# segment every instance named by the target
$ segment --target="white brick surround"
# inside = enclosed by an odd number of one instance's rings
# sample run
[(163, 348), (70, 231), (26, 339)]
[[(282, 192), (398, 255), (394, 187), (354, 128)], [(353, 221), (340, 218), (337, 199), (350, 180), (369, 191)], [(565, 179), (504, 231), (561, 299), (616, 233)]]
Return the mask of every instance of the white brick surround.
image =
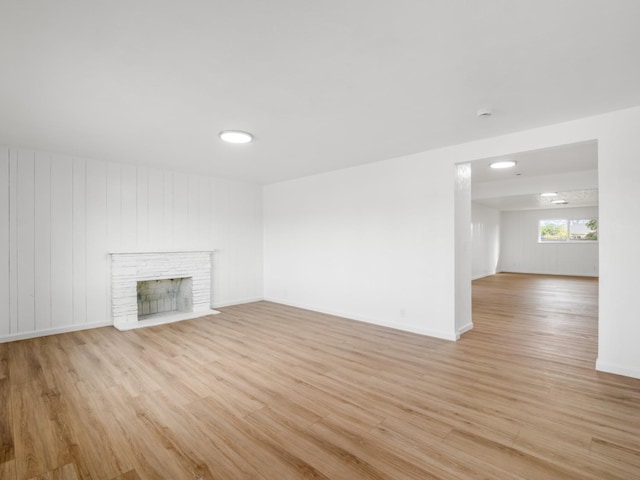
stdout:
[[(181, 320), (218, 312), (211, 311), (211, 289), (212, 251), (176, 251), (174, 252), (151, 252), (111, 253), (111, 308), (113, 324), (118, 329), (125, 330), (142, 326)], [(192, 278), (193, 312), (178, 312), (173, 315), (167, 316), (161, 321), (138, 321), (137, 282), (143, 281), (175, 278)]]

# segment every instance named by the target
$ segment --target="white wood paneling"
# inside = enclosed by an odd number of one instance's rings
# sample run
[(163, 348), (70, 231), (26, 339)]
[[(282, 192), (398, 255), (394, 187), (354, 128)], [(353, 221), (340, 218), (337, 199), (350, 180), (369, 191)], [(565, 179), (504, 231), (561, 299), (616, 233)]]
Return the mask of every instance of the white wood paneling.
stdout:
[(149, 240), (148, 245), (150, 250), (161, 250), (165, 247), (164, 234), (164, 191), (163, 172), (155, 169), (149, 169), (147, 173), (148, 177), (147, 189), (148, 201), (147, 206), (148, 224)]
[(87, 194), (86, 198), (87, 218), (87, 278), (86, 284), (87, 306), (87, 319), (88, 323), (106, 321), (110, 316), (108, 297), (108, 291), (109, 285), (107, 255), (107, 233), (106, 210), (107, 186), (107, 163), (91, 161), (86, 161), (86, 176)]
[(25, 150), (1, 148), (0, 156), (0, 341), (11, 340), (102, 325), (111, 321), (109, 251), (129, 251), (217, 249), (213, 267), (220, 291), (214, 286), (214, 303), (225, 305), (260, 299), (262, 295), (262, 212), (261, 187), (193, 175)]
[(538, 220), (556, 219), (598, 218), (598, 207), (581, 207), (579, 208), (562, 208), (550, 210), (535, 210), (502, 212), (500, 223), (501, 227), (500, 240), (500, 270), (510, 272), (567, 275), (598, 276), (599, 268), (599, 243), (538, 243)]
[(145, 250), (149, 248), (149, 216), (148, 193), (148, 169), (144, 168), (138, 168), (136, 174), (136, 227), (136, 237), (139, 249)]
[(36, 152), (35, 157), (35, 236), (34, 240), (35, 244), (35, 326), (36, 330), (45, 330), (51, 327), (51, 215), (51, 161), (49, 153)]
[(136, 248), (137, 244), (137, 171), (135, 166), (122, 165), (121, 192), (121, 212), (122, 222), (121, 229), (122, 233), (121, 240), (121, 248), (125, 250), (131, 250)]
[(107, 225), (107, 241), (109, 246), (116, 250), (122, 249), (122, 235), (123, 237), (122, 220), (122, 166), (118, 164), (110, 163), (107, 166), (107, 195), (106, 199)]
[(500, 250), (500, 211), (472, 202), (471, 206), (472, 216), (472, 279), (475, 279), (494, 274), (497, 272)]
[(199, 243), (198, 248), (206, 249), (215, 247), (210, 243), (211, 239), (211, 205), (210, 201), (211, 197), (211, 184), (210, 179), (203, 177), (198, 177), (198, 221)]
[[(163, 217), (164, 231), (162, 235), (163, 241), (163, 248), (167, 250), (171, 250), (175, 248), (173, 239), (174, 231), (174, 205), (173, 201), (174, 195), (174, 173), (165, 171), (163, 174)], [(182, 221), (178, 218), (178, 222)]]
[(180, 173), (173, 174), (172, 195), (172, 206), (173, 222), (172, 235), (175, 245), (183, 244), (189, 240), (189, 232), (188, 228), (189, 224), (188, 197), (188, 179), (187, 175)]
[(9, 150), (6, 148), (0, 148), (0, 336), (8, 335), (11, 331), (10, 296), (10, 264), (9, 260), (10, 246), (10, 195), (9, 182), (10, 178), (9, 171)]
[(51, 309), (51, 323), (53, 328), (65, 326), (73, 323), (73, 175), (73, 160), (68, 157), (53, 155), (51, 167), (51, 268), (52, 286)]
[(35, 330), (35, 285), (34, 238), (35, 230), (34, 199), (35, 155), (33, 151), (22, 150), (18, 152), (17, 193), (17, 271), (18, 282), (17, 286), (18, 302), (18, 331), (26, 331)]
[(18, 170), (17, 164), (18, 158), (18, 151), (15, 149), (10, 149), (9, 154), (9, 253), (9, 311), (10, 333), (17, 332), (18, 328), (18, 253), (17, 202), (18, 198), (17, 194)]
[(72, 248), (72, 263), (73, 267), (72, 271), (73, 289), (73, 324), (83, 324), (87, 323), (87, 290), (86, 286), (87, 274), (87, 224), (86, 220), (87, 216), (86, 195), (86, 162), (80, 159), (74, 159), (72, 167), (73, 184), (72, 223), (73, 227)]
[[(213, 219), (213, 241), (216, 246), (224, 245), (228, 245), (227, 236), (229, 230), (222, 227), (231, 224), (231, 219), (227, 218), (226, 207), (230, 193), (226, 188), (227, 182), (221, 180), (215, 179), (212, 184), (213, 196), (213, 206), (214, 210)], [(217, 251), (214, 255), (213, 294), (213, 303), (216, 304), (228, 294), (227, 291), (228, 286), (221, 280), (223, 273), (227, 268), (227, 259), (229, 258), (230, 252)]]
[(188, 175), (187, 206), (188, 229), (187, 230), (189, 238), (199, 240), (198, 221), (198, 178), (193, 175)]

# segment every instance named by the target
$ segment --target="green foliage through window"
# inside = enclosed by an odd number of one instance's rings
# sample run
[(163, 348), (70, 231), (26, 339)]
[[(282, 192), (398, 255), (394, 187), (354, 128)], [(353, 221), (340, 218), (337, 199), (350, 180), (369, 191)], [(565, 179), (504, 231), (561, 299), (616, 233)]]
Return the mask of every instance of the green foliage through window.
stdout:
[(570, 231), (570, 240), (577, 241), (593, 241), (598, 239), (598, 219), (581, 219), (579, 220), (571, 220), (569, 225)]
[(541, 220), (539, 228), (539, 239), (541, 242), (554, 241), (566, 241), (568, 236), (567, 221), (565, 220)]
[(539, 220), (539, 242), (559, 242), (570, 241), (574, 242), (587, 241), (598, 241), (598, 219), (576, 219), (572, 220), (560, 219), (553, 220)]

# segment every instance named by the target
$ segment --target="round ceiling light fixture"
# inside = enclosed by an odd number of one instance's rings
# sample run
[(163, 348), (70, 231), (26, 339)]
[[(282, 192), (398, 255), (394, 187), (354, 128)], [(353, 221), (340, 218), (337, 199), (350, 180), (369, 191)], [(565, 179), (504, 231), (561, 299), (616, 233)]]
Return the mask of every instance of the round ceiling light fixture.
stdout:
[(495, 169), (504, 169), (513, 167), (518, 163), (512, 160), (504, 160), (506, 161), (502, 161), (494, 162), (490, 164), (490, 168)]
[(483, 107), (479, 109), (478, 109), (476, 113), (478, 118), (487, 118), (491, 116), (492, 115), (492, 111), (491, 108), (487, 107)]
[(236, 130), (226, 130), (219, 133), (219, 137), (224, 141), (228, 143), (239, 144), (243, 144), (251, 142), (253, 139), (253, 135), (247, 132)]
[(556, 192), (547, 192), (539, 194), (541, 195), (539, 196), (543, 197), (554, 197), (558, 195), (558, 193)]
[(553, 200), (550, 202), (557, 205), (561, 205), (568, 204), (568, 201), (563, 199), (556, 199), (558, 200)]

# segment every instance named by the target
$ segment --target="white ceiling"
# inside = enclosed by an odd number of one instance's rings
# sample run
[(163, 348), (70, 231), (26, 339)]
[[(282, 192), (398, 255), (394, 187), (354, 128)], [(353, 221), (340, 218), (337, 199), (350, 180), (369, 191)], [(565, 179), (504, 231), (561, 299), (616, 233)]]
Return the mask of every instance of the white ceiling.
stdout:
[[(538, 194), (528, 194), (478, 199), (473, 202), (502, 211), (549, 209), (553, 209), (598, 206), (598, 189), (585, 189), (583, 190), (561, 191), (557, 192), (558, 196), (552, 198), (546, 197), (542, 197)], [(563, 199), (567, 201), (567, 204), (554, 204), (550, 202), (556, 199)]]
[[(474, 202), (492, 208), (503, 211), (595, 206), (598, 205), (598, 188), (584, 188), (572, 190), (558, 190), (550, 186), (564, 183), (571, 176), (580, 172), (589, 172), (598, 170), (597, 141), (589, 141), (504, 156), (471, 161), (471, 170), (472, 190), (487, 186), (492, 191), (499, 191), (498, 186), (508, 186), (508, 192), (518, 191), (522, 194), (511, 194), (485, 198), (474, 198)], [(498, 170), (489, 168), (491, 163), (508, 159), (516, 161), (516, 167)], [(557, 197), (543, 197), (539, 194), (550, 191), (558, 193)], [(569, 202), (564, 205), (552, 204), (551, 200), (563, 199)], [(540, 189), (531, 194), (532, 185)]]
[[(640, 104), (640, 27), (640, 2), (636, 0), (428, 0), (320, 0), (230, 0), (134, 0), (72, 1), (0, 0), (0, 142), (81, 156), (204, 173), (253, 182), (268, 183), (587, 116)], [(245, 146), (222, 145), (216, 134), (225, 128), (253, 131), (257, 141)], [(495, 112), (489, 119), (476, 119), (475, 110), (488, 104)]]
[[(519, 153), (507, 156), (495, 157), (473, 161), (471, 165), (472, 171), (472, 182), (475, 183), (513, 179), (520, 177), (533, 177), (545, 175), (553, 175), (579, 171), (598, 170), (597, 143), (593, 142), (583, 142), (539, 150)], [(516, 166), (512, 168), (495, 170), (490, 168), (490, 164), (501, 160), (513, 160), (517, 162)]]

